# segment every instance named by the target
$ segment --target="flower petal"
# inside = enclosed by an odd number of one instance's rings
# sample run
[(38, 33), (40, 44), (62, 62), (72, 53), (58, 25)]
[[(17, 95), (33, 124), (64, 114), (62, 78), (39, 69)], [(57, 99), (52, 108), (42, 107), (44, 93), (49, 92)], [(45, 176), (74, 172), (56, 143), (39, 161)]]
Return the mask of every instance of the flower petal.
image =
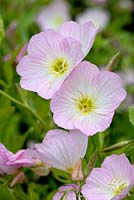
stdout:
[(36, 144), (35, 147), (36, 152), (37, 150), (37, 155), (39, 159), (48, 165), (48, 166), (67, 171), (69, 168), (73, 168), (77, 161), (81, 158), (83, 158), (86, 152), (88, 140), (88, 139), (89, 138), (79, 131), (70, 131), (70, 133), (69, 133), (65, 131), (56, 129), (57, 130), (52, 130), (47, 133), (45, 139), (44, 139), (42, 144)]
[(83, 24), (79, 24), (76, 22), (70, 21), (65, 23), (59, 28), (59, 32), (66, 37), (71, 37), (79, 41), (82, 45), (82, 49), (85, 55), (87, 55), (87, 54), (91, 48), (95, 39), (96, 33), (97, 35), (97, 30), (92, 22), (90, 22)]

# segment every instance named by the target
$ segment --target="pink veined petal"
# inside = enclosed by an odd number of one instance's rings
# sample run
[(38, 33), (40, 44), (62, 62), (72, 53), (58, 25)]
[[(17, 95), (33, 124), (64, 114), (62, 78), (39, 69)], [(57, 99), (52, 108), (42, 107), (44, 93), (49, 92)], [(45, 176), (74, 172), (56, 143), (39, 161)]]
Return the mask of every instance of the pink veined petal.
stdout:
[(88, 178), (87, 177), (86, 183), (82, 188), (82, 193), (84, 197), (88, 200), (111, 200), (113, 196), (113, 194), (108, 189), (108, 184), (112, 179), (111, 175), (110, 175), (106, 169), (96, 168), (95, 167)]
[(68, 168), (73, 167), (80, 158), (83, 158), (86, 152), (88, 140), (88, 139), (89, 138), (79, 131), (72, 131), (69, 133), (65, 131), (61, 130), (53, 130), (48, 132), (42, 144), (37, 144), (35, 145), (35, 149), (37, 152), (37, 154), (38, 158), (44, 162), (49, 166), (57, 168), (66, 171)]
[[(133, 184), (134, 182), (134, 166), (133, 168), (128, 159), (125, 155), (126, 154), (123, 154), (119, 155), (112, 155), (106, 158), (102, 164), (102, 167), (109, 170), (113, 176), (120, 177), (124, 177), (125, 180), (132, 180)], [(131, 171), (131, 167), (132, 169), (132, 170)], [(132, 172), (133, 170), (133, 174)]]
[(64, 193), (62, 192), (63, 193), (57, 192), (53, 197), (53, 199), (51, 200), (61, 200), (62, 196), (63, 198)]
[(36, 165), (37, 163), (35, 159), (33, 159), (32, 154), (31, 155), (30, 150), (26, 149), (28, 150), (20, 150), (15, 154), (14, 154), (10, 160), (10, 161), (7, 162), (8, 166), (9, 165), (15, 166), (19, 168), (20, 167), (32, 167)]
[(0, 174), (5, 174), (3, 173), (10, 174), (14, 174), (16, 171), (16, 167), (14, 166), (8, 166), (7, 163), (11, 158), (13, 156), (12, 152), (8, 151), (4, 145), (0, 144)]
[(95, 39), (96, 33), (97, 35), (97, 30), (93, 23), (92, 22), (88, 22), (84, 24), (79, 24), (76, 22), (70, 21), (65, 23), (59, 28), (59, 32), (66, 37), (70, 37), (74, 38), (79, 41), (82, 45), (82, 49), (85, 55), (87, 55), (87, 54), (91, 48)]
[(126, 96), (126, 92), (123, 88), (122, 82), (119, 76), (116, 74), (112, 72), (104, 71), (102, 71), (95, 79), (93, 83), (93, 87), (95, 88), (92, 95), (93, 97), (96, 101), (96, 107), (95, 112), (101, 114), (106, 114), (113, 111), (115, 109), (116, 109), (125, 98)]
[(56, 193), (53, 198), (53, 200), (61, 200), (61, 198), (64, 194), (66, 192), (71, 191), (67, 194), (66, 199), (69, 200), (76, 200), (76, 193), (74, 193), (79, 191), (79, 187), (77, 185), (73, 184), (69, 184), (64, 186), (59, 187), (58, 191)]
[(75, 128), (79, 129), (80, 130), (84, 133), (89, 136), (92, 135), (96, 134), (98, 132), (102, 132), (107, 129), (110, 125), (111, 124), (114, 113), (115, 112), (112, 112), (106, 115), (100, 114), (98, 114), (94, 112), (92, 114), (87, 117), (83, 118), (85, 119), (80, 119), (76, 117), (75, 121), (74, 119), (74, 124)]

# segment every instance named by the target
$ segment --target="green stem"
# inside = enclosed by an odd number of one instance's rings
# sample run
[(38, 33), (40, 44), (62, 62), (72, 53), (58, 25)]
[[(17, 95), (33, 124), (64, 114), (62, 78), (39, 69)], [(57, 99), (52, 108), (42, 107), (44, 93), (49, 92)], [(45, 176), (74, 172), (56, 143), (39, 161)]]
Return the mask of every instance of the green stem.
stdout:
[(53, 173), (54, 178), (61, 182), (65, 183), (69, 183), (70, 181), (71, 180), (66, 180), (61, 178)]
[(4, 91), (0, 90), (0, 94), (1, 94), (13, 102), (21, 106), (22, 107), (26, 108), (39, 120), (42, 125), (46, 127), (46, 124), (45, 123), (37, 113), (28, 105), (26, 101), (23, 103), (17, 100), (6, 93)]
[(90, 137), (94, 146), (95, 150), (98, 150), (98, 155), (100, 162), (102, 161), (99, 149), (96, 145), (95, 141), (94, 140), (93, 136)]
[(4, 91), (0, 90), (0, 94), (1, 94), (10, 100), (19, 105), (23, 107), (25, 107), (25, 105), (21, 102), (12, 97), (6, 93)]

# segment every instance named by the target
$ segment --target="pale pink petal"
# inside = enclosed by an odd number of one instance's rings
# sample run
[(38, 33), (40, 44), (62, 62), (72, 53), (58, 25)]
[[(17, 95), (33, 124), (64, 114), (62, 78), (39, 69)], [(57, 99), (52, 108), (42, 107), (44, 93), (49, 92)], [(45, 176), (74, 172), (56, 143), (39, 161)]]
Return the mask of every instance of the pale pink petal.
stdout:
[(122, 155), (112, 155), (106, 158), (103, 163), (102, 166), (104, 168), (108, 169), (112, 175), (118, 177), (122, 177), (122, 176), (127, 180), (132, 180), (130, 181), (134, 183), (134, 173), (131, 172), (134, 170), (134, 167), (131, 166), (129, 161), (127, 157), (126, 158), (125, 154), (120, 154)]
[(93, 135), (97, 133), (98, 132), (102, 132), (106, 130), (110, 125), (111, 124), (114, 113), (115, 112), (112, 112), (106, 115), (100, 114), (93, 112), (92, 115), (88, 115), (90, 116), (83, 118), (85, 119), (81, 119), (77, 117), (75, 118), (74, 123), (75, 128), (76, 128), (80, 130), (84, 133), (89, 136), (89, 135)]
[(93, 200), (91, 199), (98, 200), (111, 200), (113, 196), (111, 192), (107, 190), (108, 183), (112, 180), (112, 177), (106, 169), (95, 168), (91, 173), (89, 177), (87, 178), (86, 183), (82, 188), (82, 193), (84, 197), (88, 200)]
[(32, 155), (28, 149), (26, 150), (20, 150), (15, 154), (14, 154), (10, 160), (10, 161), (7, 162), (8, 165), (16, 166), (17, 168), (24, 167), (32, 167), (36, 165), (37, 165), (37, 163), (36, 159), (33, 159)]
[[(69, 184), (69, 185), (59, 187), (58, 191), (56, 193), (53, 197), (53, 200), (61, 200), (61, 199), (65, 193), (67, 192), (69, 193), (68, 194), (66, 196), (66, 200), (76, 200), (76, 192), (79, 192), (79, 187), (77, 185), (73, 184)], [(74, 191), (71, 191), (72, 189)], [(68, 191), (69, 191), (71, 192), (68, 192)]]
[(83, 158), (86, 152), (88, 140), (88, 139), (89, 138), (79, 131), (70, 131), (70, 133), (69, 133), (65, 131), (56, 129), (48, 132), (42, 144), (36, 144), (35, 147), (36, 152), (37, 150), (37, 155), (38, 159), (39, 159), (48, 165), (48, 166), (57, 168), (63, 170), (67, 171), (69, 168), (73, 168), (80, 158)]
[(95, 112), (101, 114), (106, 114), (113, 111), (115, 109), (116, 109), (125, 98), (126, 96), (126, 92), (123, 88), (122, 82), (119, 76), (116, 74), (112, 72), (104, 71), (102, 71), (96, 78), (93, 84), (94, 89), (95, 87), (93, 94), (92, 94), (94, 99), (96, 100), (96, 107)]
[(11, 166), (7, 165), (7, 163), (11, 158), (13, 156), (12, 152), (8, 151), (4, 145), (0, 144), (0, 174), (5, 174), (3, 173), (10, 174), (14, 174), (16, 171), (16, 167), (15, 166)]
[(87, 55), (87, 54), (91, 48), (95, 39), (96, 33), (97, 35), (97, 30), (92, 22), (88, 22), (84, 24), (79, 24), (76, 22), (70, 21), (65, 23), (59, 28), (59, 32), (65, 36), (66, 37), (71, 37), (79, 41), (82, 45), (82, 49), (85, 55)]

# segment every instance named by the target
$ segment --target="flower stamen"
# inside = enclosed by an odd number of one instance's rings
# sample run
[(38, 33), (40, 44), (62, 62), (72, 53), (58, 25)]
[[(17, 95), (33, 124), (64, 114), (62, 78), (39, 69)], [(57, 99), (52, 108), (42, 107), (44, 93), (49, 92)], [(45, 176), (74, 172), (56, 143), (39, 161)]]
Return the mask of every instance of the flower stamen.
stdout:
[(68, 69), (69, 63), (63, 58), (59, 58), (55, 60), (51, 66), (51, 69), (53, 73), (59, 76), (64, 75)]

